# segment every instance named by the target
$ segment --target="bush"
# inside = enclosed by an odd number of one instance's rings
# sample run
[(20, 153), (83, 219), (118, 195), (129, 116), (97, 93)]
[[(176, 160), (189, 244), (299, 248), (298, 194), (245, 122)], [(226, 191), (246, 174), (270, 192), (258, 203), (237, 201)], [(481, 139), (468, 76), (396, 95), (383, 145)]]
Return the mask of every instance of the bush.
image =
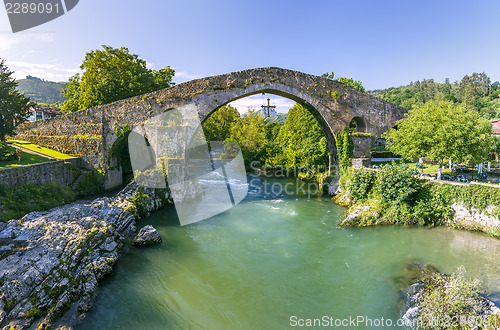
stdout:
[[(479, 283), (478, 279), (473, 279), (469, 280), (465, 278), (465, 270), (463, 266), (460, 266), (457, 271), (449, 279), (443, 275), (428, 285), (419, 298), (419, 302), (421, 306), (418, 317), (424, 329), (444, 329), (444, 322), (451, 320), (459, 320), (463, 319), (468, 320), (481, 317), (483, 312), (486, 307), (484, 298), (480, 296), (478, 291)], [(472, 325), (468, 326), (467, 322), (463, 322), (466, 324), (461, 324), (461, 329), (473, 329)], [(440, 320), (440, 324), (436, 324), (436, 320)]]
[(410, 175), (411, 169), (405, 164), (395, 164), (394, 162), (390, 165), (386, 165), (377, 171), (377, 180), (376, 185), (379, 193), (385, 201), (396, 204), (407, 203), (412, 204), (418, 189), (418, 184), (414, 178)]
[(145, 206), (146, 206), (147, 202), (148, 202), (149, 196), (145, 194), (141, 187), (140, 191), (136, 191), (130, 199), (130, 202), (133, 204), (137, 211), (137, 215), (141, 218), (147, 216), (148, 212)]
[(372, 149), (371, 153), (371, 157), (374, 158), (399, 158), (399, 156), (393, 154), (392, 152), (388, 151), (373, 151)]
[(1, 142), (0, 143), (0, 161), (3, 161), (14, 160), (18, 158), (17, 155), (17, 149), (10, 146), (5, 143)]
[(375, 181), (375, 174), (373, 171), (363, 170), (356, 170), (351, 173), (350, 180), (347, 184), (347, 188), (351, 197), (357, 200), (363, 200), (367, 199), (374, 185)]
[(102, 172), (93, 170), (85, 173), (76, 187), (76, 191), (79, 196), (87, 196), (94, 195), (100, 193), (104, 191), (104, 185), (103, 187), (104, 179), (104, 175)]
[(60, 186), (57, 182), (40, 185), (28, 184), (16, 186), (11, 188), (1, 188), (3, 198), (0, 200), (4, 207), (7, 211), (2, 215), (1, 220), (6, 221), (23, 217), (25, 214), (36, 211), (43, 211), (51, 209), (55, 207), (69, 203), (75, 200), (76, 194), (70, 187)]

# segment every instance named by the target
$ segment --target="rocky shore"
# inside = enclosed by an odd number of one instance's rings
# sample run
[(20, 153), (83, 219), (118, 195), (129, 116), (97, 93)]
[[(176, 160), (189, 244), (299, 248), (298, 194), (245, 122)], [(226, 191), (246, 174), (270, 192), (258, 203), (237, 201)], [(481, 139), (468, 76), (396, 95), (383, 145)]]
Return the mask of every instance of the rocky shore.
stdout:
[(497, 329), (500, 324), (500, 308), (487, 298), (479, 294), (478, 287), (480, 283), (476, 280), (467, 280), (464, 276), (465, 270), (460, 266), (456, 273), (451, 276), (441, 273), (435, 268), (430, 265), (421, 263), (409, 263), (406, 267), (404, 274), (400, 280), (407, 285), (405, 302), (401, 313), (401, 317), (408, 329), (418, 329), (422, 327), (428, 329), (441, 329), (456, 326), (461, 329)]
[[(172, 201), (167, 189), (141, 188), (133, 181), (113, 198), (99, 198), (87, 204), (71, 204), (56, 208), (46, 212), (35, 212), (28, 214), (19, 220), (12, 220), (6, 223), (0, 223), (0, 329), (25, 329), (29, 328), (46, 329), (57, 327), (56, 322), (71, 311), (80, 316), (90, 310), (98, 288), (98, 282), (110, 274), (119, 257), (119, 252), (122, 247), (132, 243), (136, 234), (136, 221)], [(148, 244), (148, 235), (152, 243), (161, 241), (155, 230), (148, 227), (134, 240), (142, 245)]]

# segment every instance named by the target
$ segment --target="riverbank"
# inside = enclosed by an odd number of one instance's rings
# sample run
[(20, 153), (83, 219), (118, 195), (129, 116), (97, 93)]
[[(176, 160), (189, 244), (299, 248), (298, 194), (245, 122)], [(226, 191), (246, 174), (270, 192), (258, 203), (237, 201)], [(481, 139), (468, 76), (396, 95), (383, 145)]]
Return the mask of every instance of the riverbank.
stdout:
[(336, 203), (348, 207), (345, 218), (340, 225), (348, 227), (381, 225), (390, 224), (436, 226), (445, 225), (455, 229), (463, 229), (473, 231), (480, 231), (500, 239), (500, 189), (483, 185), (470, 185), (424, 180), (411, 176), (409, 166), (399, 165), (388, 165), (375, 172), (370, 170), (352, 170), (340, 180), (340, 184), (333, 199)]
[(0, 327), (25, 329), (33, 325), (38, 329), (49, 328), (70, 310), (76, 311), (77, 315), (86, 313), (91, 307), (97, 291), (98, 283), (110, 273), (118, 258), (120, 248), (129, 244), (130, 240), (136, 233), (136, 221), (170, 202), (169, 192), (165, 189), (153, 189), (143, 188), (132, 182), (114, 197), (99, 198), (87, 204), (73, 204), (62, 206), (46, 212), (31, 212), (19, 220), (11, 220), (0, 225)]

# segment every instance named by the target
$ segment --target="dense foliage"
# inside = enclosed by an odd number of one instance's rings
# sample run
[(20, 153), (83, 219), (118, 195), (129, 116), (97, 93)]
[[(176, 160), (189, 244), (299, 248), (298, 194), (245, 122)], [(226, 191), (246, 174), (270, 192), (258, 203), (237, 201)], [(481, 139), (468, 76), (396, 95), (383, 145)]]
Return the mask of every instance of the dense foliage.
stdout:
[(480, 116), (487, 119), (500, 117), (500, 82), (491, 83), (490, 78), (483, 72), (470, 75), (465, 75), (460, 82), (450, 83), (448, 78), (444, 83), (437, 83), (432, 79), (428, 79), (421, 81), (411, 82), (409, 85), (396, 88), (392, 87), (387, 89), (377, 90), (370, 92), (375, 96), (408, 109), (418, 107), (430, 101), (440, 101), (447, 100), (457, 104), (462, 104), (468, 109), (474, 110), (478, 112)]
[(98, 194), (104, 192), (104, 174), (99, 171), (93, 170), (85, 173), (80, 180), (75, 189), (76, 193), (80, 196), (89, 196)]
[(42, 211), (51, 209), (55, 207), (69, 203), (75, 200), (77, 194), (69, 187), (61, 186), (55, 182), (41, 185), (30, 184), (20, 185), (10, 188), (6, 188), (0, 185), (0, 204), (2, 205), (4, 212), (1, 216), (1, 221), (6, 221), (12, 219), (18, 219), (22, 217), (26, 214), (35, 211)]
[(421, 157), (436, 161), (440, 164), (450, 159), (456, 162), (470, 163), (483, 161), (490, 153), (493, 142), (490, 123), (486, 120), (480, 118), (478, 113), (467, 109), (464, 105), (455, 105), (449, 101), (432, 101), (410, 110), (403, 120), (397, 121), (397, 129), (391, 129), (382, 135), (388, 140), (387, 146), (389, 150), (408, 159), (415, 159)]
[(277, 141), (283, 152), (277, 157), (273, 161), (279, 160), (281, 164), (294, 167), (302, 166), (311, 169), (323, 166), (327, 168), (329, 160), (329, 153), (326, 139), (317, 121), (308, 109), (302, 105), (296, 104), (289, 112), (287, 119), (280, 129), (277, 137)]
[(336, 141), (337, 153), (338, 161), (341, 173), (346, 173), (347, 169), (351, 166), (354, 146), (351, 135), (347, 132), (347, 128), (343, 126), (341, 133), (336, 136)]
[(62, 106), (62, 111), (71, 112), (109, 103), (119, 100), (165, 88), (173, 85), (172, 79), (175, 72), (169, 67), (158, 70), (151, 70), (147, 68), (146, 63), (135, 54), (131, 54), (125, 46), (118, 49), (103, 45), (103, 50), (94, 50), (86, 54), (84, 61), (80, 67), (83, 71), (83, 75), (77, 74), (71, 78), (63, 91), (64, 95), (69, 98)]
[(237, 109), (229, 105), (225, 105), (227, 106), (223, 106), (213, 113), (207, 118), (203, 124), (203, 128), (204, 132), (207, 142), (214, 141), (224, 141), (230, 138), (230, 130), (233, 125), (240, 119), (240, 115)]
[(4, 161), (13, 160), (18, 158), (17, 149), (6, 144), (7, 143), (0, 142), (0, 161)]
[(289, 112), (284, 123), (270, 121), (260, 114), (250, 110), (241, 117), (235, 108), (228, 106), (222, 107), (210, 116), (202, 125), (207, 141), (231, 141), (240, 145), (247, 168), (264, 167), (288, 167), (295, 168), (302, 167), (306, 171), (316, 172), (318, 168), (323, 167), (326, 172), (329, 162), (329, 152), (327, 143), (321, 128), (309, 109), (297, 103)]
[(412, 224), (427, 225), (439, 225), (451, 217), (452, 211), (450, 206), (451, 200), (443, 194), (430, 183), (425, 181), (419, 181), (411, 176), (409, 167), (404, 164), (393, 164), (385, 166), (376, 172), (369, 170), (350, 170), (348, 174), (342, 178), (341, 183), (348, 195), (358, 203), (369, 205), (371, 210), (368, 214), (363, 216), (349, 225), (366, 225), (391, 223), (408, 225)]
[(5, 136), (13, 134), (15, 125), (25, 121), (29, 114), (29, 109), (32, 104), (28, 98), (16, 90), (17, 82), (10, 76), (14, 73), (8, 69), (4, 60), (0, 60), (0, 142), (5, 142)]
[(448, 328), (447, 324), (453, 323), (460, 325), (459, 329), (476, 329), (481, 318), (482, 324), (487, 325), (491, 322), (492, 327), (496, 322), (492, 319), (488, 321), (488, 315), (484, 315), (483, 312), (487, 307), (484, 299), (479, 293), (480, 283), (477, 279), (467, 279), (465, 276), (465, 270), (462, 265), (451, 277), (441, 275), (434, 279), (432, 283), (428, 283), (419, 297), (419, 303), (421, 307), (418, 314), (418, 318), (421, 324), (423, 329), (443, 329)]
[(28, 75), (25, 79), (21, 79), (17, 80), (18, 83), (17, 90), (22, 93), (32, 101), (40, 105), (44, 104), (51, 105), (60, 105), (68, 99), (62, 95), (62, 90), (66, 84), (62, 82), (56, 82), (48, 81), (35, 77)]

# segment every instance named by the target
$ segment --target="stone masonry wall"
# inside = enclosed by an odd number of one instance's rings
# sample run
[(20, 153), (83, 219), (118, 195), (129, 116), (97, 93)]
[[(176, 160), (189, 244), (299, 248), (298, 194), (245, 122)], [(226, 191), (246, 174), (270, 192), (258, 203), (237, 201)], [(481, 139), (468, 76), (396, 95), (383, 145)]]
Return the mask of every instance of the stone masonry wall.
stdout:
[(56, 181), (62, 185), (69, 186), (78, 178), (79, 171), (76, 167), (81, 161), (78, 159), (62, 161), (63, 160), (23, 166), (0, 169), (0, 183), (8, 187), (30, 183), (38, 185)]
[(11, 138), (26, 141), (56, 150), (63, 153), (79, 156), (83, 159), (83, 165), (89, 168), (97, 168), (103, 163), (102, 146), (102, 128), (103, 110), (99, 108), (94, 108), (77, 112), (46, 120), (29, 123), (26, 123), (16, 128), (16, 135)]
[(354, 136), (352, 137), (354, 146), (353, 154), (353, 158), (371, 158), (371, 153), (372, 141), (371, 137), (367, 136), (368, 137), (358, 136)]

